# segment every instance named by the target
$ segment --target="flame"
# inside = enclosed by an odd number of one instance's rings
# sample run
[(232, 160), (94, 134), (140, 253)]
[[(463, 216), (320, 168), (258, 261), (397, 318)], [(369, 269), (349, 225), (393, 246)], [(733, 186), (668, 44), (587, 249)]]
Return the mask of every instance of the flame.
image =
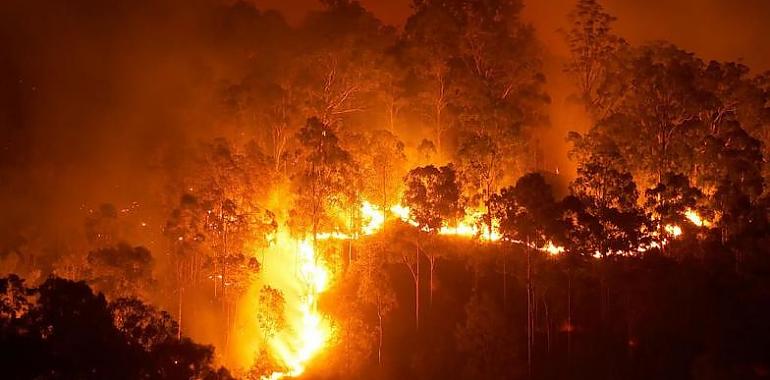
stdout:
[(683, 232), (680, 226), (671, 224), (668, 224), (664, 226), (664, 230), (665, 230), (667, 234), (675, 238), (680, 236), (684, 233)]
[(502, 236), (499, 231), (499, 222), (493, 219), (491, 229), (489, 224), (483, 221), (485, 212), (482, 210), (478, 209), (476, 210), (466, 211), (464, 218), (453, 226), (445, 225), (440, 228), (439, 235), (454, 235), (468, 237), (477, 237), (482, 240), (487, 241), (500, 241)]
[(694, 210), (688, 208), (685, 212), (685, 216), (690, 222), (699, 227), (710, 227), (711, 225), (710, 221), (704, 219)]
[(560, 246), (556, 246), (552, 241), (548, 241), (545, 247), (542, 248), (543, 251), (548, 253), (548, 254), (553, 256), (558, 255), (564, 253), (565, 249), (564, 247)]
[[(285, 298), (285, 326), (273, 336), (267, 337), (259, 334), (259, 329), (253, 314), (248, 314), (251, 327), (255, 329), (244, 340), (242, 349), (249, 352), (251, 359), (257, 350), (256, 344), (260, 341), (266, 345), (271, 354), (285, 370), (277, 371), (261, 378), (265, 380), (275, 380), (302, 375), (310, 362), (328, 343), (332, 335), (332, 329), (328, 319), (318, 310), (318, 299), (329, 287), (332, 280), (330, 271), (315, 251), (312, 238), (294, 239), (285, 229), (281, 228), (274, 234), (273, 245), (265, 254), (263, 271), (264, 283), (280, 290)], [(335, 234), (317, 236), (319, 240), (335, 238)], [(252, 290), (250, 302), (256, 302), (256, 290)], [(258, 307), (254, 306), (245, 308), (254, 313)]]
[(296, 341), (293, 349), (286, 346), (285, 342), (276, 342), (274, 347), (279, 353), (282, 360), (289, 370), (285, 373), (274, 373), (270, 379), (286, 377), (297, 377), (304, 372), (307, 364), (325, 345), (328, 341), (331, 329), (324, 321), (317, 309), (317, 297), (326, 290), (329, 283), (329, 271), (317, 257), (312, 241), (305, 239), (299, 243), (298, 262), (299, 272), (297, 277), (304, 291), (297, 306), (301, 317), (297, 320), (288, 322), (294, 325), (293, 329), (296, 333)]
[(411, 208), (398, 204), (394, 205), (390, 208), (391, 213), (398, 217), (402, 221), (416, 227), (420, 225), (411, 217)]
[(365, 235), (372, 235), (381, 230), (385, 222), (386, 217), (384, 212), (378, 207), (364, 200), (361, 205), (360, 210), (363, 219), (368, 221), (367, 224), (363, 225), (361, 231)]

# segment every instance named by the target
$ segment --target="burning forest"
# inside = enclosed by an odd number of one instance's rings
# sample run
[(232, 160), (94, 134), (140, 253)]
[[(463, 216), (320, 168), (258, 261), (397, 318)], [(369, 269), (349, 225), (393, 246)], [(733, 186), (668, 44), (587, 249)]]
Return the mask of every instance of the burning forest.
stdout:
[[(688, 42), (684, 34), (639, 33), (631, 26), (644, 22), (637, 6), (594, 0), (555, 2), (546, 14), (559, 16), (558, 33), (544, 19), (541, 5), (519, 0), (298, 1), (292, 4), (215, 0), (106, 1), (8, 0), (0, 5), (0, 356), (0, 379), (590, 379), (770, 379), (770, 170), (770, 61), (767, 40), (732, 57), (733, 50), (701, 49), (708, 37)], [(747, 26), (726, 40), (739, 41), (754, 13), (770, 16), (770, 5), (727, 5), (706, 1), (700, 14), (680, 14), (677, 28), (692, 26), (705, 14), (744, 15)]]

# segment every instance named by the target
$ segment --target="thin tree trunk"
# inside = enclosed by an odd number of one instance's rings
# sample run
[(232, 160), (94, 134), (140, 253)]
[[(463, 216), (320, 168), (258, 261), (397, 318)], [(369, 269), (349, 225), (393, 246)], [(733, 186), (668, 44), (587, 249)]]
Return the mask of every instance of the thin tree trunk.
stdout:
[(506, 311), (507, 307), (507, 259), (506, 254), (504, 249), (502, 254), (503, 266), (503, 273), (502, 286), (503, 306), (503, 310)]
[(416, 262), (416, 275), (414, 279), (415, 281), (415, 317), (416, 329), (419, 330), (419, 289), (420, 267), (420, 258), (419, 251), (420, 253), (419, 242), (419, 236), (417, 240), (416, 256), (415, 254)]
[(550, 356), (551, 340), (551, 323), (546, 292), (544, 292), (543, 297), (543, 303), (545, 315), (546, 331), (546, 351), (549, 357)]
[(527, 240), (527, 367), (528, 379), (532, 379), (533, 369), (533, 341), (534, 337), (533, 324), (533, 296), (532, 281), (531, 258), (531, 248), (529, 248), (529, 240)]
[(436, 262), (437, 258), (436, 259), (435, 255), (431, 254), (429, 257), (429, 265), (430, 263), (429, 270), (429, 307), (432, 308), (433, 299), (434, 281), (434, 274), (436, 266)]
[(567, 369), (570, 370), (572, 361), (572, 270), (568, 270), (567, 273)]
[(378, 305), (377, 309), (379, 329), (378, 356), (378, 364), (381, 368), (382, 366), (382, 356), (383, 334), (383, 322), (381, 306), (379, 300), (378, 301)]
[(183, 295), (184, 287), (180, 286), (178, 293), (178, 323), (177, 340), (181, 340), (182, 336), (183, 322)]
[(351, 209), (350, 216), (349, 226), (351, 236), (348, 240), (348, 267), (349, 269), (352, 264), (352, 251), (353, 253), (352, 246), (353, 238), (355, 237), (354, 228), (354, 219), (353, 215), (354, 211), (352, 210)]

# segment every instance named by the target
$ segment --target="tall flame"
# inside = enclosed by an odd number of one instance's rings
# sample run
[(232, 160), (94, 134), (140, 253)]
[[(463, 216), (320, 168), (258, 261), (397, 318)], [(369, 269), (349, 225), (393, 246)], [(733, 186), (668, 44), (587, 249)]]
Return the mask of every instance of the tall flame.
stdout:
[[(317, 256), (311, 238), (297, 240), (290, 237), (288, 232), (282, 230), (277, 233), (274, 254), (266, 258), (265, 275), (267, 281), (281, 289), (286, 299), (286, 326), (276, 335), (267, 339), (266, 345), (286, 370), (274, 372), (268, 376), (263, 376), (262, 380), (275, 380), (287, 377), (296, 377), (304, 373), (308, 364), (328, 343), (332, 331), (329, 322), (320, 312), (317, 306), (318, 298), (328, 287), (331, 281), (330, 272), (322, 260)], [(320, 239), (333, 238), (329, 236), (319, 236)], [(290, 273), (293, 265), (295, 273)]]

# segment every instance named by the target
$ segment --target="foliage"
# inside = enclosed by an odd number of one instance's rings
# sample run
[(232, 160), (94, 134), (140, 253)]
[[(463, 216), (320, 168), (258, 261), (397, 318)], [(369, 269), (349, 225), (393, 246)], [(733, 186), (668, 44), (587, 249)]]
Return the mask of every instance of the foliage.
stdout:
[(13, 283), (20, 302), (13, 306), (14, 313), (3, 313), (0, 325), (0, 347), (4, 347), (0, 362), (8, 378), (73, 378), (94, 379), (99, 378), (132, 379), (149, 377), (163, 379), (197, 378), (220, 379), (231, 379), (227, 370), (213, 368), (213, 348), (192, 343), (189, 339), (177, 340), (175, 331), (176, 325), (169, 316), (135, 299), (120, 299), (109, 305), (101, 294), (95, 295), (86, 284), (52, 277), (36, 288), (26, 288), (18, 278), (10, 277), (0, 280), (0, 284)]
[(404, 205), (410, 208), (410, 214), (422, 229), (434, 233), (442, 226), (443, 221), (454, 221), (463, 216), (464, 210), (460, 201), (460, 191), (457, 181), (455, 169), (451, 166), (435, 167), (429, 166), (412, 169), (404, 179), (405, 189), (403, 200)]
[(259, 307), (257, 315), (258, 324), (264, 335), (267, 340), (271, 339), (283, 329), (286, 323), (285, 308), (285, 300), (281, 291), (266, 285), (259, 291)]

